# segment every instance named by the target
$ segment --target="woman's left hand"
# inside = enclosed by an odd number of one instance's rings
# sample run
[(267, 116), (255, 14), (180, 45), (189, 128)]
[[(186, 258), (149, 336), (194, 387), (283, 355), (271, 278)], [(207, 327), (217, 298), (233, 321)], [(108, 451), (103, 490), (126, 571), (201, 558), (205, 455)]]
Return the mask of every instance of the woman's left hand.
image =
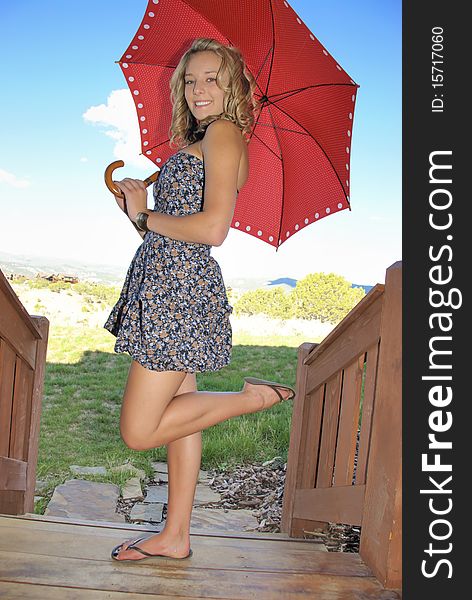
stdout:
[(114, 182), (124, 194), (126, 198), (126, 204), (128, 215), (131, 221), (135, 222), (136, 217), (139, 212), (144, 212), (147, 208), (147, 190), (143, 181), (136, 179), (126, 178), (121, 181), (114, 181)]

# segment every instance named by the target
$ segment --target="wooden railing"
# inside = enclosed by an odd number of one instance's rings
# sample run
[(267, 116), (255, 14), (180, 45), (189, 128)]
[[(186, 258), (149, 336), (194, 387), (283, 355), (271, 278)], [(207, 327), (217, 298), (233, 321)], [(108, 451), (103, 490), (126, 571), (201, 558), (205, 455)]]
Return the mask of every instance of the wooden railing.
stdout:
[(330, 523), (361, 525), (360, 555), (385, 587), (401, 588), (401, 455), (402, 319), (401, 315), (402, 267), (399, 261), (387, 270), (385, 285), (377, 284), (320, 344), (303, 344), (299, 347), (297, 371), (297, 394), (294, 400), (281, 529), (292, 537), (301, 537)]
[(30, 316), (23, 306), (2, 272), (0, 270), (0, 514), (22, 514), (34, 511), (34, 496), (39, 436), (39, 428), (48, 336), (49, 322), (45, 317)]

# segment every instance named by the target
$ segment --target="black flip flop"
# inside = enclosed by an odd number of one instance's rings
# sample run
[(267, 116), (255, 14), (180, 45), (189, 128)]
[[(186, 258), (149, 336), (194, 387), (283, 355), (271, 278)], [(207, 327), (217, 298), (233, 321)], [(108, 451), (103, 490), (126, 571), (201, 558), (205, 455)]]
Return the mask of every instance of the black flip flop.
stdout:
[[(278, 395), (281, 401), (286, 401), (291, 400), (295, 397), (296, 393), (294, 389), (289, 386), (284, 385), (274, 382), (256, 378), (252, 377), (245, 377), (244, 380), (248, 383), (258, 385), (266, 385), (272, 388)], [(278, 388), (290, 390), (293, 394), (286, 398), (284, 398), (280, 393)]]
[[(167, 555), (159, 554), (151, 554), (136, 546), (137, 543), (148, 538), (144, 537), (140, 537), (133, 541), (126, 549), (127, 550), (131, 549), (141, 553), (146, 557), (162, 557), (167, 559), (176, 560), (183, 560), (192, 556), (194, 554), (191, 548), (189, 554), (184, 557), (172, 557)], [(118, 559), (117, 557), (125, 542), (124, 542), (114, 547), (111, 553), (111, 557), (115, 560), (120, 562), (131, 561), (136, 562), (136, 560), (145, 560), (143, 559)]]

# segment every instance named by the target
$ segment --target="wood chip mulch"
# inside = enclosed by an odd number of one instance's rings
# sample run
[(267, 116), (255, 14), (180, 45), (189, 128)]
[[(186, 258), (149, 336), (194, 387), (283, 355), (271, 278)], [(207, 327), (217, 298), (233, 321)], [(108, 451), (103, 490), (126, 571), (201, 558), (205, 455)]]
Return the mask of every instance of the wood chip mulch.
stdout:
[[(218, 507), (234, 509), (253, 509), (252, 514), (259, 520), (255, 531), (276, 533), (280, 533), (280, 527), (286, 470), (287, 465), (279, 456), (271, 460), (258, 465), (239, 466), (231, 470), (225, 471), (209, 470), (209, 487), (223, 496), (218, 503), (212, 503), (211, 507)], [(360, 527), (343, 524), (330, 523), (326, 531), (305, 532), (305, 539), (316, 539), (324, 543), (329, 551), (336, 552), (359, 552)]]

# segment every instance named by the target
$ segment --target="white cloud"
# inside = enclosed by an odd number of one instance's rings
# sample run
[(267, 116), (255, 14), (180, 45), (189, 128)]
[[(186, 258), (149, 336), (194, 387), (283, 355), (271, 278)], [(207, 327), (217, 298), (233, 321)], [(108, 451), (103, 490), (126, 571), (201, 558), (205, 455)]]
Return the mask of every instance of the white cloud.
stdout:
[(84, 162), (82, 163), (88, 162), (88, 158), (86, 157), (81, 157), (80, 160), (80, 162)]
[(116, 158), (122, 160), (127, 164), (149, 171), (151, 163), (148, 159), (141, 155), (141, 145), (138, 121), (135, 106), (129, 89), (119, 89), (111, 92), (107, 99), (107, 103), (89, 107), (83, 115), (84, 121), (107, 127), (104, 133), (115, 141), (113, 153)]
[(26, 179), (21, 179), (14, 174), (0, 168), (0, 182), (1, 182), (16, 188), (26, 188), (30, 186), (31, 182)]

